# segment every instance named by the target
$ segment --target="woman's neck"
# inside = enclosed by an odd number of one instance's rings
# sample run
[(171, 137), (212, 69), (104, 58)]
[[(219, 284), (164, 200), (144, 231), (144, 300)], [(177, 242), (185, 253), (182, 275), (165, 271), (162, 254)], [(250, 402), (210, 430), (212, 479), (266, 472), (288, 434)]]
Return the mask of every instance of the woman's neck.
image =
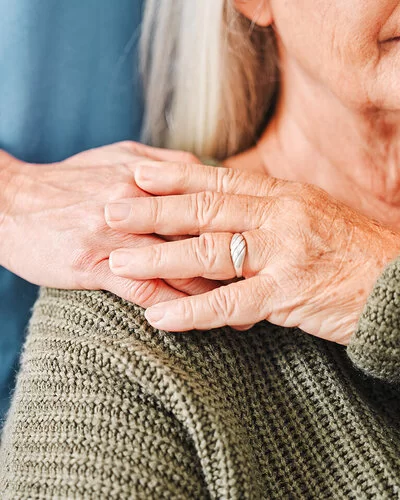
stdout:
[(242, 163), (251, 159), (254, 169), (263, 169), (266, 173), (279, 178), (318, 185), (332, 195), (356, 209), (388, 225), (400, 228), (400, 113), (386, 113), (369, 109), (358, 113), (342, 105), (337, 97), (303, 75), (302, 79), (293, 73), (285, 81), (296, 81), (296, 88), (285, 87), (281, 94), (276, 114), (262, 136), (256, 148), (241, 156), (236, 159)]

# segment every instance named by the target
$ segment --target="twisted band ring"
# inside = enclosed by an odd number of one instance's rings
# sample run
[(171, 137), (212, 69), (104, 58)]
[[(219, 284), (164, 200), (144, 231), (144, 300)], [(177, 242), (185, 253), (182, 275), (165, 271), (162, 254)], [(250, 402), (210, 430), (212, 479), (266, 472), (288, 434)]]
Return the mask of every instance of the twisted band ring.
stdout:
[(247, 248), (246, 240), (241, 233), (235, 233), (232, 237), (230, 244), (230, 251), (233, 264), (236, 274), (237, 278), (242, 278), (243, 276), (242, 271), (243, 273), (243, 265), (246, 254)]

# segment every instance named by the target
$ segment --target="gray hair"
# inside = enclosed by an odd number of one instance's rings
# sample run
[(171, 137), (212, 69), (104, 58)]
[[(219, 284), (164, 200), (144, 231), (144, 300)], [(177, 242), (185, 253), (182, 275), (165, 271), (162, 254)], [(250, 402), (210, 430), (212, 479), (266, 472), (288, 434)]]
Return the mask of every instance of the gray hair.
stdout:
[(197, 155), (222, 159), (247, 149), (255, 143), (276, 96), (278, 76), (276, 43), (272, 28), (260, 28), (243, 17), (236, 11), (233, 0), (147, 0), (143, 23), (141, 41), (141, 56), (145, 95), (144, 140), (152, 145), (189, 151)]

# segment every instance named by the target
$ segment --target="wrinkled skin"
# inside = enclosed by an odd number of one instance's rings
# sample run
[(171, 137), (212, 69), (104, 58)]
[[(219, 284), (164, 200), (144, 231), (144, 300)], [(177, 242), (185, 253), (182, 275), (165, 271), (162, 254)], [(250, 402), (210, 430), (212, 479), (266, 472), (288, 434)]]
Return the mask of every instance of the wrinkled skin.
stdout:
[[(374, 283), (386, 265), (400, 253), (400, 92), (400, 3), (396, 0), (236, 0), (236, 8), (254, 22), (263, 26), (273, 25), (279, 50), (281, 77), (279, 99), (275, 113), (255, 148), (225, 162), (232, 170), (214, 170), (192, 165), (174, 166), (142, 167), (135, 172), (137, 184), (150, 193), (167, 197), (127, 201), (134, 216), (125, 220), (112, 218), (112, 206), (105, 209), (109, 226), (128, 233), (200, 234), (199, 238), (153, 246), (148, 249), (127, 249), (112, 253), (109, 263), (117, 276), (140, 278), (201, 276), (216, 279), (229, 279), (235, 275), (229, 252), (230, 239), (233, 232), (243, 232), (249, 248), (244, 267), (244, 281), (232, 283), (205, 294), (154, 306), (147, 311), (147, 318), (155, 327), (180, 331), (192, 328), (209, 328), (228, 324), (244, 328), (264, 318), (283, 326), (299, 326), (305, 331), (331, 341), (347, 344)], [(263, 174), (256, 177), (245, 170)]]
[(167, 300), (210, 290), (217, 285), (206, 280), (178, 280), (167, 283), (162, 280), (133, 281), (117, 277), (110, 272), (108, 261), (109, 252), (117, 246), (137, 247), (158, 242), (160, 238), (153, 235), (144, 236), (128, 235), (112, 230), (105, 223), (103, 213), (105, 204), (120, 197), (135, 196), (148, 196), (134, 183), (134, 172), (137, 164), (144, 156), (156, 159), (180, 158), (194, 159), (193, 155), (157, 150), (135, 143), (125, 142), (84, 152), (58, 164), (38, 165), (23, 163), (2, 152), (0, 175), (4, 189), (0, 199), (0, 228), (2, 237), (0, 241), (1, 265), (27, 280), (37, 285), (69, 289), (102, 289), (110, 291), (125, 299), (146, 307), (163, 300)]
[[(110, 265), (115, 275), (136, 279), (203, 277), (216, 280), (227, 280), (236, 277), (228, 246), (234, 233), (242, 233), (248, 245), (243, 271), (244, 280), (226, 285), (204, 294), (157, 305), (147, 310), (146, 317), (154, 327), (174, 331), (211, 328), (228, 325), (246, 328), (250, 323), (265, 319), (285, 327), (297, 326), (309, 333), (331, 341), (347, 344), (375, 281), (385, 266), (400, 253), (400, 238), (398, 234), (335, 200), (322, 190), (311, 185), (289, 182), (231, 169), (179, 164), (148, 163), (140, 166), (135, 173), (136, 182), (142, 189), (159, 196), (143, 199), (137, 198), (106, 206), (106, 218), (111, 228), (128, 233), (149, 234), (201, 235), (197, 237), (140, 248), (117, 250), (111, 254)], [(124, 218), (122, 208), (127, 209)]]

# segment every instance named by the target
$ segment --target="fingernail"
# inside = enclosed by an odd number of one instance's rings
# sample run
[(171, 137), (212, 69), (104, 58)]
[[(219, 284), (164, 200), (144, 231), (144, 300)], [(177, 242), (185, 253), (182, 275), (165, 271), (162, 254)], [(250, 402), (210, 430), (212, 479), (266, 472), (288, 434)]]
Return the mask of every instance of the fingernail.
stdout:
[(110, 268), (116, 268), (123, 267), (129, 264), (131, 257), (131, 255), (127, 252), (123, 250), (118, 250), (112, 252), (109, 257), (109, 262)]
[(156, 323), (160, 321), (161, 321), (165, 314), (165, 309), (162, 307), (153, 306), (145, 311), (145, 316), (147, 320), (151, 323)]
[(129, 217), (131, 209), (130, 205), (126, 203), (113, 203), (107, 205), (105, 211), (105, 215), (107, 220), (112, 221), (120, 221), (125, 219)]

